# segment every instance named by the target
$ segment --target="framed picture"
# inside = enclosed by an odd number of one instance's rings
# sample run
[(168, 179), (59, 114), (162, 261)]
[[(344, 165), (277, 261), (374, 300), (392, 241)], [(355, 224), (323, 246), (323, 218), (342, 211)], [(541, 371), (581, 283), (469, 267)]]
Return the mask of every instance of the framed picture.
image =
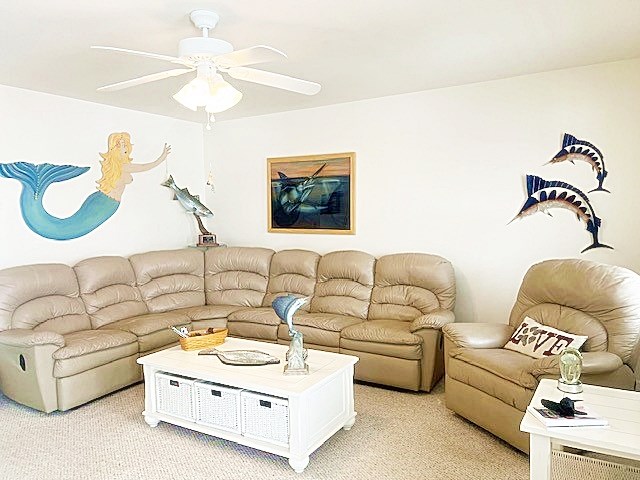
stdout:
[(274, 158), (267, 158), (268, 198), (268, 232), (299, 233), (354, 234), (355, 230), (354, 205), (354, 174), (355, 152), (344, 153)]

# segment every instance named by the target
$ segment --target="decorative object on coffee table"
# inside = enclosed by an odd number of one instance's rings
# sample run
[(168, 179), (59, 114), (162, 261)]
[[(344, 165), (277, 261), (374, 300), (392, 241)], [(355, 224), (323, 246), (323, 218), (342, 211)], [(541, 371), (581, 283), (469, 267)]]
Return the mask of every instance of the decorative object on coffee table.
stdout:
[(225, 328), (208, 328), (210, 329), (196, 330), (189, 332), (188, 337), (179, 339), (180, 345), (182, 349), (187, 351), (198, 350), (223, 344), (229, 331)]
[(272, 303), (273, 309), (282, 322), (287, 323), (291, 340), (290, 347), (286, 355), (287, 363), (284, 368), (284, 375), (305, 375), (309, 373), (309, 368), (305, 361), (308, 354), (307, 350), (303, 346), (303, 334), (293, 328), (293, 315), (301, 306), (310, 299), (307, 297), (297, 297), (293, 295), (278, 296)]
[(239, 350), (221, 351), (214, 348), (199, 351), (198, 355), (216, 355), (222, 363), (229, 365), (246, 366), (259, 366), (280, 363), (280, 359), (269, 354), (256, 350)]
[(559, 361), (561, 378), (558, 381), (558, 389), (564, 392), (574, 394), (581, 393), (583, 390), (582, 382), (580, 380), (582, 369), (582, 354), (575, 348), (568, 347), (561, 353)]
[(354, 170), (355, 152), (345, 153), (274, 158), (267, 159), (268, 167), (268, 231), (286, 233), (314, 233), (353, 234), (355, 230), (354, 207)]

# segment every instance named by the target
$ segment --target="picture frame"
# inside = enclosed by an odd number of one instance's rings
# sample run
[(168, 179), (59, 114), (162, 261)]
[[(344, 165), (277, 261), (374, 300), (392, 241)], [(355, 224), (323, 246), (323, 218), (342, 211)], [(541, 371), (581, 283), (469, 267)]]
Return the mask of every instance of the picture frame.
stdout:
[(277, 233), (346, 234), (355, 234), (355, 152), (267, 158), (267, 218), (268, 232)]
[(217, 238), (215, 234), (200, 234), (198, 237), (198, 246), (216, 246), (218, 245), (217, 240)]

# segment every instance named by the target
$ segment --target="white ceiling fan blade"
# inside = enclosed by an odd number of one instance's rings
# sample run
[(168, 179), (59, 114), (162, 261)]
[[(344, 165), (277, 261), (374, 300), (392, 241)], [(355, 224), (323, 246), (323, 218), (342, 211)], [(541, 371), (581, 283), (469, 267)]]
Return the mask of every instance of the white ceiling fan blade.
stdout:
[(171, 77), (182, 75), (194, 71), (194, 69), (174, 69), (144, 76), (104, 86), (97, 89), (97, 91), (115, 91), (146, 83)]
[(214, 61), (218, 67), (229, 68), (280, 60), (287, 58), (286, 54), (272, 47), (262, 45), (256, 46), (231, 52), (214, 57)]
[(103, 50), (114, 51), (123, 53), (166, 61), (185, 65), (190, 66), (194, 66), (188, 61), (186, 61), (179, 58), (165, 55), (146, 52), (139, 51), (120, 48), (116, 47), (102, 46), (92, 46), (89, 48)]
[(243, 67), (236, 67), (228, 69), (227, 73), (233, 78), (269, 86), (308, 95), (315, 95), (320, 91), (321, 85), (317, 83), (304, 80), (288, 76), (256, 69)]

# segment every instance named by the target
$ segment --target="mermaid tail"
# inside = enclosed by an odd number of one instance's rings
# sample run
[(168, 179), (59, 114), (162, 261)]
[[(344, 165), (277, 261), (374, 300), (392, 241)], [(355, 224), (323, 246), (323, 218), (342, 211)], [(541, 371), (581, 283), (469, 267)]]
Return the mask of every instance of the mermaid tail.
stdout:
[(44, 237), (56, 240), (66, 240), (76, 238), (87, 234), (96, 228), (114, 214), (120, 203), (99, 191), (91, 194), (74, 214), (66, 218), (61, 218), (50, 215), (45, 209), (42, 202), (45, 191), (52, 183), (65, 181), (85, 173), (89, 168), (70, 165), (33, 164), (25, 162), (17, 162), (9, 164), (0, 164), (0, 177), (12, 178), (21, 182), (23, 187), (20, 199), (21, 210), (24, 221), (31, 230)]

